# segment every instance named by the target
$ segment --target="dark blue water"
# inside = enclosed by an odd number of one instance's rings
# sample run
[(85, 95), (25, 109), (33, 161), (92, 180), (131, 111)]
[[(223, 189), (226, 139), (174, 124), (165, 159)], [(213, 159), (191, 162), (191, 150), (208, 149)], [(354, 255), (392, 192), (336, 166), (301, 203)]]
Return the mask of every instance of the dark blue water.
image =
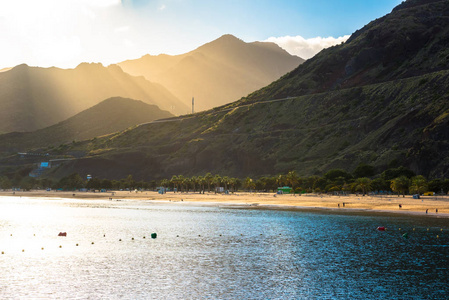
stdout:
[[(362, 215), (351, 215), (306, 211), (285, 211), (204, 207), (182, 204), (159, 204), (129, 201), (122, 202), (22, 199), (0, 199), (0, 250), (5, 252), (1, 255), (0, 294), (1, 299), (32, 298), (68, 298), (179, 299), (449, 299), (449, 220), (425, 217)], [(60, 228), (68, 232), (67, 238), (56, 237)], [(376, 231), (377, 226), (387, 226), (386, 232)], [(150, 239), (150, 232), (158, 232), (157, 239)], [(408, 232), (408, 239), (402, 236)]]

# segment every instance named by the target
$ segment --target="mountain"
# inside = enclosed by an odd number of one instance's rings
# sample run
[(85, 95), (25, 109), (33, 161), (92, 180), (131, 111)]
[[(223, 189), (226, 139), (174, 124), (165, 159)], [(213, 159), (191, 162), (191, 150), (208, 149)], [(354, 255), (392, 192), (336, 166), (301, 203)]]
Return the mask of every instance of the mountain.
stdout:
[(101, 136), (124, 130), (130, 127), (160, 119), (174, 117), (171, 113), (159, 109), (156, 105), (152, 105), (136, 100), (118, 97), (107, 99), (92, 107), (66, 120), (46, 128), (38, 130), (34, 132), (17, 132), (0, 135), (0, 150), (4, 152), (24, 151), (29, 147), (50, 147), (72, 142), (76, 140), (83, 140)]
[(19, 65), (8, 71), (0, 72), (0, 133), (16, 131), (32, 131), (50, 126), (66, 119), (110, 97), (127, 97), (141, 100), (147, 103), (157, 105), (162, 109), (171, 111), (175, 113), (188, 113), (188, 108), (162, 86), (158, 84), (149, 82), (142, 77), (134, 77), (124, 72), (117, 66), (104, 67), (100, 64), (92, 64), (82, 63), (74, 69), (45, 68), (31, 67), (25, 65)]
[(118, 64), (125, 72), (134, 75), (142, 75), (150, 81), (159, 83), (164, 86), (187, 105), (191, 105), (192, 96), (195, 98), (195, 110), (200, 111), (225, 104), (240, 98), (272, 82), (301, 64), (304, 60), (296, 56), (292, 56), (275, 44), (267, 42), (259, 42), (247, 43), (231, 35), (225, 35), (188, 53), (176, 56), (162, 55), (155, 56), (145, 55), (139, 59), (125, 61)]
[(208, 172), (237, 177), (273, 175), (293, 170), (304, 176), (323, 174), (330, 169), (339, 168), (352, 172), (360, 163), (372, 165), (379, 171), (403, 165), (418, 174), (433, 177), (449, 177), (449, 9), (449, 1), (427, 0), (408, 0), (397, 7), (389, 14), (370, 23), (353, 34), (347, 42), (324, 50), (280, 79), (236, 102), (189, 116), (173, 118), (163, 122), (147, 124), (102, 138), (67, 145), (66, 155), (84, 151), (85, 155), (53, 169), (51, 176), (60, 177), (76, 172), (107, 178), (122, 178), (131, 173), (137, 179), (169, 178), (173, 175), (203, 175)]

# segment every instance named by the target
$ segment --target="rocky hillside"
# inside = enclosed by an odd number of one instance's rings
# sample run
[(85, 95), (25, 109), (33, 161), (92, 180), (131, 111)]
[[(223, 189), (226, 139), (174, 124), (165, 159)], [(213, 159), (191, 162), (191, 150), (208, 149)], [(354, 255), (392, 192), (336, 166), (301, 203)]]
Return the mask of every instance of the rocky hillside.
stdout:
[(192, 96), (195, 96), (195, 111), (201, 111), (232, 102), (272, 82), (301, 64), (304, 60), (296, 56), (291, 55), (273, 43), (262, 42), (246, 43), (231, 35), (225, 35), (186, 54), (174, 56), (164, 55), (153, 56), (146, 55), (139, 59), (126, 61), (118, 64), (124, 71), (134, 75), (142, 75), (149, 80), (163, 85), (187, 105), (191, 105)]
[[(345, 43), (323, 51), (277, 81), (239, 101), (188, 117), (172, 119), (168, 122), (149, 124), (103, 138), (71, 144), (64, 153), (68, 155), (82, 151), (86, 154), (53, 170), (51, 176), (60, 177), (75, 172), (109, 178), (122, 178), (129, 174), (141, 179), (168, 178), (175, 174), (190, 176), (210, 172), (236, 177), (272, 175), (295, 169), (301, 175), (322, 174), (333, 168), (341, 168), (352, 172), (359, 163), (371, 164), (380, 170), (390, 167), (406, 166), (416, 173), (432, 177), (449, 176), (449, 51), (449, 1), (408, 0), (383, 17), (370, 23), (358, 31)], [(267, 100), (287, 97), (291, 98), (276, 101)]]

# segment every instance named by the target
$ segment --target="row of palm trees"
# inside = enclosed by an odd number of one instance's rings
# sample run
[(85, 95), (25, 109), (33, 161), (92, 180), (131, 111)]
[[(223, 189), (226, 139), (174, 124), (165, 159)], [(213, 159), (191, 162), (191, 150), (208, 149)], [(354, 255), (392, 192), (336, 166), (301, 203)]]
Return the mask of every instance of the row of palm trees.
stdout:
[(208, 173), (203, 176), (198, 176), (186, 177), (182, 175), (174, 175), (169, 179), (165, 179), (161, 180), (160, 185), (167, 188), (169, 187), (173, 187), (173, 190), (182, 192), (191, 190), (195, 192), (199, 191), (204, 193), (207, 186), (207, 191), (211, 193), (211, 187), (213, 187), (215, 191), (220, 187), (224, 187), (224, 190), (230, 190), (234, 191), (241, 186), (241, 180), (237, 178), (225, 176), (221, 176), (217, 174), (213, 175), (210, 173)]
[(420, 194), (429, 191), (448, 193), (449, 187), (449, 179), (435, 179), (428, 182), (424, 176), (414, 174), (408, 170), (397, 168), (376, 176), (365, 176), (359, 177), (339, 169), (330, 170), (322, 176), (315, 175), (301, 178), (295, 171), (290, 171), (285, 174), (280, 174), (273, 176), (263, 176), (256, 179), (248, 177), (242, 179), (216, 174), (206, 173), (205, 175), (188, 177), (183, 175), (175, 175), (170, 178), (156, 181), (135, 181), (131, 175), (119, 180), (93, 178), (87, 181), (75, 173), (63, 178), (56, 182), (46, 179), (38, 180), (27, 176), (21, 180), (10, 179), (6, 176), (0, 177), (0, 188), (8, 189), (14, 186), (20, 186), (25, 189), (53, 187), (51, 188), (76, 189), (84, 188), (91, 189), (136, 189), (149, 190), (161, 187), (179, 192), (191, 191), (195, 192), (228, 191), (233, 192), (242, 188), (248, 191), (276, 191), (278, 187), (289, 186), (297, 193), (306, 192), (324, 193), (328, 192), (337, 193), (349, 193), (359, 192), (364, 195), (372, 191), (394, 192), (398, 194), (415, 193)]

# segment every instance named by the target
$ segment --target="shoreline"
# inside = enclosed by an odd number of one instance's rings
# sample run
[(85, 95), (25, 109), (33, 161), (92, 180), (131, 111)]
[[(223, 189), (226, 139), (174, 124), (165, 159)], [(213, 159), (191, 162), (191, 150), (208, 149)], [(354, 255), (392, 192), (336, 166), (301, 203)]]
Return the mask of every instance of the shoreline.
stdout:
[(351, 194), (346, 196), (324, 195), (311, 194), (295, 195), (288, 194), (280, 195), (272, 193), (254, 193), (240, 192), (233, 194), (222, 194), (208, 193), (204, 194), (194, 193), (177, 193), (169, 192), (163, 195), (153, 191), (137, 191), (82, 192), (50, 191), (0, 191), (0, 197), (20, 197), (57, 198), (87, 200), (132, 200), (159, 201), (167, 203), (177, 203), (222, 206), (229, 208), (241, 208), (283, 210), (318, 210), (341, 213), (352, 213), (356, 214), (367, 213), (405, 215), (421, 216), (441, 218), (449, 218), (449, 196), (423, 196), (419, 199), (415, 199), (411, 196), (400, 197), (393, 195), (374, 196), (370, 195), (364, 196)]

